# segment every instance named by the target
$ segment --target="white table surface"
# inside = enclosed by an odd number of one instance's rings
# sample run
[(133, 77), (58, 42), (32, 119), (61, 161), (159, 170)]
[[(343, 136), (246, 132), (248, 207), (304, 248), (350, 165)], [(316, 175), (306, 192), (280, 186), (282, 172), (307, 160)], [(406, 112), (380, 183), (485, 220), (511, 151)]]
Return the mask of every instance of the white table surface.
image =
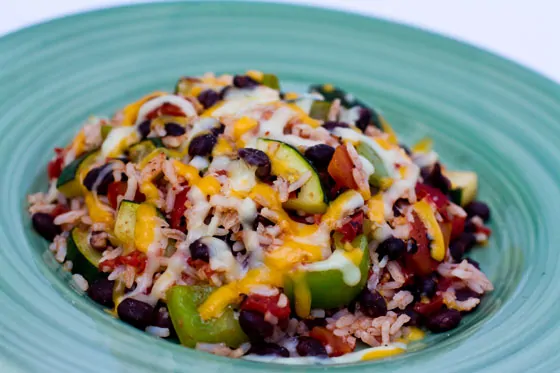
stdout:
[[(559, 13), (560, 9), (560, 1), (556, 0), (275, 0), (281, 2), (311, 4), (363, 13), (394, 20), (439, 32), (484, 48), (514, 60), (560, 82), (560, 50), (558, 42), (560, 31)], [(0, 0), (0, 36), (28, 25), (75, 12), (134, 2), (129, 0)]]

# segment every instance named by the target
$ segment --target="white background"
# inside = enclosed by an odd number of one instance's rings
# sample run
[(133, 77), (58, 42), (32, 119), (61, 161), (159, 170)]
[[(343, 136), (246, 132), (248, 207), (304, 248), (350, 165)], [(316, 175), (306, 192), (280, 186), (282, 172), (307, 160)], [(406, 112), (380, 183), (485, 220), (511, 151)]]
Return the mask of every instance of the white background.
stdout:
[[(442, 33), (471, 43), (505, 56), (540, 72), (560, 83), (560, 0), (287, 0), (277, 0), (277, 2), (286, 2), (312, 4), (364, 13), (418, 26)], [(133, 2), (129, 0), (0, 0), (0, 36), (25, 26), (63, 15), (80, 11)]]

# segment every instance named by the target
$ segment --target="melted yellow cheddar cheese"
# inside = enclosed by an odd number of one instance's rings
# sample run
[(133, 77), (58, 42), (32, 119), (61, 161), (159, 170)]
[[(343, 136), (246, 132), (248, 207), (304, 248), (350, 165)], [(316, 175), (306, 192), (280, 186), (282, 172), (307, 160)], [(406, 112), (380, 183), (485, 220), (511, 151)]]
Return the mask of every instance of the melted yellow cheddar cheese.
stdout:
[(243, 116), (234, 123), (233, 128), (232, 136), (236, 143), (238, 147), (244, 147), (244, 142), (241, 138), (244, 134), (252, 130), (258, 126), (258, 121), (252, 118), (245, 116)]
[(262, 82), (264, 76), (263, 72), (255, 70), (250, 70), (246, 72), (246, 75), (258, 82)]
[(155, 230), (157, 226), (157, 219), (158, 215), (155, 206), (149, 203), (141, 203), (136, 212), (136, 222), (134, 236), (134, 241), (136, 249), (145, 253), (147, 252), (149, 247), (155, 239)]
[(384, 219), (385, 211), (384, 212), (385, 207), (382, 194), (379, 193), (369, 199), (367, 203), (368, 211), (367, 215), (369, 220), (377, 224), (382, 224), (386, 220)]
[(196, 183), (196, 186), (200, 189), (202, 193), (208, 196), (214, 195), (220, 192), (221, 186), (221, 185), (217, 179), (213, 176), (208, 175), (206, 176), (205, 176)]
[(233, 148), (229, 142), (224, 138), (220, 137), (212, 151), (212, 156), (216, 157), (217, 156), (230, 154), (233, 152)]
[(114, 221), (113, 214), (91, 193), (87, 192), (85, 195), (85, 203), (88, 209), (89, 215), (91, 219), (94, 223), (104, 223), (109, 225), (113, 225)]
[(431, 245), (431, 255), (434, 260), (441, 261), (445, 258), (446, 250), (443, 235), (432, 208), (426, 200), (417, 201), (413, 206), (414, 210), (425, 225), (432, 240)]
[(379, 116), (380, 124), (381, 124), (381, 128), (385, 134), (386, 133), (388, 135), (387, 140), (390, 144), (398, 146), (399, 144), (397, 136), (395, 132), (391, 126), (389, 124), (383, 117)]
[(406, 350), (402, 348), (394, 346), (383, 347), (377, 348), (367, 352), (362, 356), (362, 360), (369, 360), (380, 359), (401, 354), (405, 352)]
[(431, 151), (433, 146), (433, 140), (430, 138), (426, 137), (420, 140), (412, 146), (411, 150), (416, 153), (427, 153)]

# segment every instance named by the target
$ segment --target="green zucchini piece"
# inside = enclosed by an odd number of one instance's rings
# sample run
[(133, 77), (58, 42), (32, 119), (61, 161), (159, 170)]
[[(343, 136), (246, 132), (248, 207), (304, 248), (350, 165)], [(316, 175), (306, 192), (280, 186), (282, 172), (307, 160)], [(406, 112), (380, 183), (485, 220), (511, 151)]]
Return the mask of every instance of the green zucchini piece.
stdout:
[(131, 160), (135, 163), (137, 163), (157, 148), (161, 148), (165, 146), (163, 144), (160, 138), (150, 138), (132, 146), (128, 150), (129, 156)]
[(223, 314), (217, 318), (212, 319), (205, 321), (199, 316), (198, 309), (215, 289), (206, 285), (200, 285), (198, 286), (175, 286), (169, 289), (166, 296), (169, 313), (175, 330), (182, 345), (187, 347), (194, 348), (198, 342), (209, 343), (223, 343), (232, 348), (236, 348), (249, 339), (242, 330), (231, 306), (227, 307)]
[(281, 89), (280, 88), (279, 80), (276, 75), (272, 74), (265, 73), (263, 76), (261, 84), (268, 87), (277, 90)]
[[(95, 162), (98, 152), (89, 152), (79, 157), (66, 166), (62, 171), (57, 181), (57, 189), (64, 195), (69, 198), (74, 197), (81, 196), (83, 192), (82, 180), (80, 180), (80, 175), (82, 171)], [(85, 178), (85, 175), (81, 176)]]
[(98, 269), (99, 263), (101, 259), (101, 253), (92, 248), (89, 241), (89, 235), (88, 231), (75, 226), (72, 230), (67, 240), (67, 252), (66, 259), (73, 262), (72, 271), (74, 273), (81, 274), (86, 280), (91, 281), (95, 279), (101, 275)]
[[(291, 198), (283, 204), (285, 208), (299, 210), (312, 214), (324, 213), (326, 211), (328, 200), (316, 170), (298, 150), (288, 144), (275, 140), (260, 138), (257, 141), (257, 149), (265, 152), (269, 157), (271, 161), (272, 170), (273, 175), (280, 176), (289, 181), (294, 182), (303, 174), (307, 172), (311, 172), (311, 177), (300, 189), (295, 198)], [(275, 148), (268, 145), (278, 144), (275, 150), (270, 150)]]
[(369, 181), (371, 185), (378, 186), (381, 184), (382, 179), (389, 176), (388, 172), (383, 161), (376, 151), (368, 144), (364, 142), (361, 142), (357, 145), (356, 150), (358, 154), (362, 156), (372, 163), (376, 171), (370, 176)]
[(136, 212), (140, 204), (129, 200), (122, 200), (119, 206), (115, 223), (114, 233), (118, 240), (119, 240), (125, 245), (133, 245), (134, 243), (136, 220)]
[(101, 128), (101, 135), (103, 140), (105, 140), (113, 128), (112, 126), (106, 125), (102, 125)]
[(316, 84), (309, 87), (309, 92), (314, 93), (318, 93), (323, 96), (325, 101), (331, 102), (335, 100), (335, 99), (339, 99), (342, 106), (346, 107), (353, 106), (354, 102), (354, 99), (352, 95), (349, 95), (343, 90), (330, 84)]
[(326, 121), (328, 120), (328, 116), (331, 106), (331, 102), (325, 101), (320, 101), (316, 100), (318, 101), (313, 101), (309, 112), (309, 116), (314, 119)]
[(461, 206), (465, 206), (474, 200), (477, 194), (478, 184), (478, 178), (476, 173), (468, 171), (447, 171), (443, 173), (451, 181), (451, 188), (450, 195), (453, 202)]
[[(343, 270), (341, 270), (341, 261), (348, 260), (341, 254), (345, 253), (344, 245), (340, 240), (342, 235), (339, 233), (335, 233), (334, 238), (335, 246), (335, 250), (331, 256), (325, 260), (307, 265), (293, 275), (287, 277), (284, 286), (285, 292), (294, 304), (298, 302), (298, 297), (294, 295), (295, 286), (301, 286), (306, 287), (309, 291), (311, 308), (326, 309), (338, 308), (347, 305), (358, 296), (365, 286), (368, 278), (368, 273), (370, 266), (370, 261), (367, 238), (363, 235), (356, 237), (351, 243), (352, 247), (360, 249), (362, 253), (362, 258), (358, 267), (360, 275), (358, 282), (352, 285), (348, 285), (345, 280)], [(342, 266), (347, 273), (352, 270)], [(300, 282), (300, 284), (296, 284), (293, 279)], [(303, 302), (300, 298), (299, 302)]]

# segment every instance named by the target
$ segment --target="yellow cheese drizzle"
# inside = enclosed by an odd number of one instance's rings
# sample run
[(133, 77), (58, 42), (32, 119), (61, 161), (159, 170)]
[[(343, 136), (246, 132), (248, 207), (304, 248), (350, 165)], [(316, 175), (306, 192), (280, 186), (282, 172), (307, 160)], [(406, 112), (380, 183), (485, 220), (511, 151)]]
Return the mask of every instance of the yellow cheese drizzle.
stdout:
[(426, 200), (417, 201), (413, 206), (414, 210), (426, 227), (428, 232), (432, 239), (431, 246), (431, 254), (432, 258), (438, 261), (442, 261), (445, 257), (446, 249), (441, 229), (437, 221), (432, 208)]

